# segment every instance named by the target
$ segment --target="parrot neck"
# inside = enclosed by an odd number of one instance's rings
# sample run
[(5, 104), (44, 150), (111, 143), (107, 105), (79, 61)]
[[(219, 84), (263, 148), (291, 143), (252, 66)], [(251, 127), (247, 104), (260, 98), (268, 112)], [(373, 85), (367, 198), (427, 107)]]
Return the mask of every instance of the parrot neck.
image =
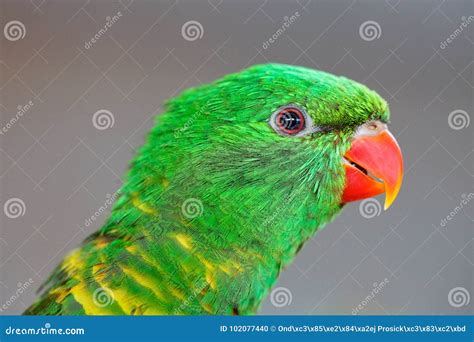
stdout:
[[(242, 315), (255, 313), (276, 281), (282, 268), (291, 261), (305, 240), (314, 234), (316, 227), (310, 219), (300, 223), (302, 237), (295, 239), (288, 239), (280, 242), (270, 241), (266, 235), (257, 233), (240, 239), (233, 238), (230, 232), (221, 232), (209, 224), (200, 225), (194, 220), (188, 221), (182, 218), (178, 226), (175, 216), (169, 217), (175, 210), (169, 211), (163, 206), (161, 215), (153, 208), (133, 195), (125, 194), (119, 201), (110, 218), (95, 241), (96, 246), (102, 246), (101, 241), (107, 236), (116, 236), (115, 246), (122, 245), (119, 255), (101, 253), (110, 261), (101, 262), (112, 268), (118, 268), (124, 271), (115, 274), (119, 277), (130, 277), (130, 284), (121, 281), (110, 275), (104, 287), (113, 288), (118, 282), (122, 291), (133, 297), (136, 287), (152, 288), (154, 295), (147, 300), (148, 309), (143, 314), (163, 314), (184, 315), (207, 314)], [(276, 217), (264, 217), (264, 221), (254, 223), (263, 227), (268, 226), (278, 229), (288, 219), (284, 214)], [(121, 206), (121, 201), (127, 205)]]

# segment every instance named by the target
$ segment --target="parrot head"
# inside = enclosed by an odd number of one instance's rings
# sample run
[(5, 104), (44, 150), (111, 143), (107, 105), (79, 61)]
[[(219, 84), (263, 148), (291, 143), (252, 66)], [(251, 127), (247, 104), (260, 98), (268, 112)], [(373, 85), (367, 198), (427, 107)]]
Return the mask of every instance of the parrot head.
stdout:
[[(395, 139), (388, 129), (389, 111), (387, 104), (379, 95), (365, 86), (349, 79), (302, 67), (276, 64), (256, 65), (236, 74), (229, 75), (213, 83), (188, 90), (167, 104), (167, 112), (159, 118), (151, 137), (158, 140), (174, 131), (174, 138), (167, 138), (160, 152), (149, 142), (159, 163), (174, 166), (169, 172), (170, 187), (167, 191), (180, 204), (188, 198), (197, 198), (202, 202), (203, 213), (189, 224), (206, 233), (204, 238), (213, 246), (216, 242), (212, 240), (215, 233), (220, 235), (219, 244), (228, 247), (242, 247), (254, 244), (268, 246), (270, 252), (283, 255), (292, 255), (306, 239), (338, 212), (344, 204), (385, 193), (385, 210), (392, 204), (400, 189), (403, 170), (401, 151)], [(166, 155), (167, 160), (160, 160), (159, 154)], [(171, 158), (166, 151), (174, 151)]]

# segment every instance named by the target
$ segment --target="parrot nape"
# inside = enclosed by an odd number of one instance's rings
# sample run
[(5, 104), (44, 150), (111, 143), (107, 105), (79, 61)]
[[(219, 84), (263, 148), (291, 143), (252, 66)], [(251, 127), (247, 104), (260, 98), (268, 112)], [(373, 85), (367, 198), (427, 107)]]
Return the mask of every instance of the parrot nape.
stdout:
[(338, 213), (346, 203), (385, 193), (385, 210), (393, 203), (401, 186), (403, 167), (402, 155), (396, 140), (388, 130), (389, 110), (386, 102), (376, 93), (365, 86), (349, 79), (302, 67), (278, 64), (255, 65), (238, 73), (228, 75), (212, 83), (187, 90), (166, 103), (165, 112), (157, 117), (155, 125), (132, 163), (125, 182), (105, 224), (88, 238), (59, 265), (43, 286), (41, 297), (24, 313), (31, 315), (246, 315), (255, 313), (285, 266), (289, 264), (302, 245)]

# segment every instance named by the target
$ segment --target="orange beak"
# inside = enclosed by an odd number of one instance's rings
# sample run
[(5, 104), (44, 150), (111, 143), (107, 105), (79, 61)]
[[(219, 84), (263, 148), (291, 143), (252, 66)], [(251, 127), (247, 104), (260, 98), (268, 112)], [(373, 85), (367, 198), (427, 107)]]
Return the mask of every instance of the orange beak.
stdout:
[(352, 142), (350, 148), (344, 156), (345, 161), (344, 165), (346, 174), (346, 183), (342, 198), (343, 203), (359, 200), (386, 193), (384, 209), (388, 209), (394, 201), (401, 187), (403, 175), (403, 158), (399, 145), (393, 136), (386, 128), (374, 135), (366, 135), (356, 136)]

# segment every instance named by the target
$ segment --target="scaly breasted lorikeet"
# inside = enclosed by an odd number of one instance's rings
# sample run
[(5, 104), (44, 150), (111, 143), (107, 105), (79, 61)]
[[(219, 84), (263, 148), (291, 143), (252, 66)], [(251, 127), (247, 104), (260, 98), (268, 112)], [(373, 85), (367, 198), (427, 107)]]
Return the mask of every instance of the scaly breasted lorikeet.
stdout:
[(400, 189), (403, 169), (402, 157), (398, 144), (387, 128), (389, 113), (387, 104), (377, 93), (349, 79), (302, 67), (273, 64), (252, 67), (209, 84), (188, 90), (167, 103), (166, 112), (160, 115), (145, 144), (133, 161), (126, 181), (108, 219), (100, 230), (90, 236), (60, 264), (44, 286), (43, 295), (24, 313), (58, 315), (85, 315), (250, 314), (255, 313), (283, 268), (288, 265), (307, 239), (338, 214), (345, 203), (385, 193), (385, 209), (391, 205)]

